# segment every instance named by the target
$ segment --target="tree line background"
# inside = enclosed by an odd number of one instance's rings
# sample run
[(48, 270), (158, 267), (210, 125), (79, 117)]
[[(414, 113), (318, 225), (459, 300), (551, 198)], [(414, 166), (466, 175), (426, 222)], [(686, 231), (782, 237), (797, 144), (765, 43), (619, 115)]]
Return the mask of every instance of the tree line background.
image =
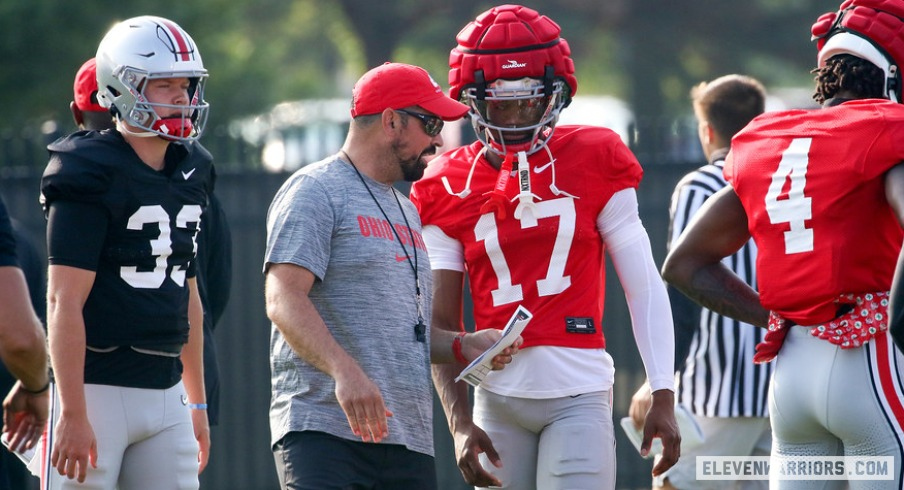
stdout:
[[(8, 137), (23, 131), (68, 131), (73, 127), (68, 113), (73, 75), (83, 61), (93, 55), (102, 36), (114, 22), (138, 15), (159, 15), (176, 21), (195, 38), (210, 76), (206, 97), (212, 106), (209, 128), (222, 128), (232, 119), (260, 113), (285, 100), (349, 96), (354, 80), (367, 69), (390, 59), (425, 66), (441, 84), (446, 81), (448, 55), (456, 34), (472, 17), (498, 3), (479, 0), (211, 0), (136, 2), (62, 2), (58, 0), (6, 0), (0, 3), (0, 106), (5, 114), (0, 129)], [(580, 94), (608, 94), (628, 101), (638, 119), (672, 117), (689, 112), (688, 89), (699, 81), (734, 72), (753, 75), (770, 87), (808, 87), (813, 85), (808, 71), (815, 64), (815, 48), (809, 40), (809, 27), (820, 13), (838, 9), (839, 0), (526, 0), (522, 3), (550, 16), (561, 25), (576, 62)]]

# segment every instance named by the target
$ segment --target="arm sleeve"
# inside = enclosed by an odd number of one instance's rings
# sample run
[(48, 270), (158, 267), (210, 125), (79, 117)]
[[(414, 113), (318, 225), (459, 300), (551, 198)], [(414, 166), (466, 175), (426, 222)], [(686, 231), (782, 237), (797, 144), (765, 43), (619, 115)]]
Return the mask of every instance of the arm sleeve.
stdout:
[[(66, 265), (96, 272), (103, 246), (109, 221), (105, 208), (97, 204), (64, 200), (56, 200), (49, 207), (47, 227), (48, 261), (50, 265)], [(79, 226), (89, 222), (92, 226)]]
[(422, 233), (429, 255), (432, 270), (451, 270), (460, 272), (464, 272), (464, 257), (462, 244), (458, 241), (445, 234), (438, 226), (432, 225), (428, 225), (423, 228)]
[(615, 194), (597, 218), (597, 222), (602, 238), (606, 244), (615, 269), (624, 290), (631, 318), (634, 335), (652, 390), (667, 389), (674, 391), (674, 333), (670, 307), (664, 283), (661, 279), (653, 259), (649, 238), (639, 218), (636, 192), (632, 189), (625, 189)]

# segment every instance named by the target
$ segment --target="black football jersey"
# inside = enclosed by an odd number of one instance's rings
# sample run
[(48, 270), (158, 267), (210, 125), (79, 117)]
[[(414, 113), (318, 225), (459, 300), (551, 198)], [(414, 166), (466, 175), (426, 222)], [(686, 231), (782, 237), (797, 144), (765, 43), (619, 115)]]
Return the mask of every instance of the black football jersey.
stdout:
[(41, 181), (42, 202), (48, 215), (53, 216), (55, 206), (66, 210), (58, 222), (51, 218), (48, 223), (48, 257), (50, 264), (71, 266), (96, 271), (95, 282), (84, 307), (87, 345), (94, 347), (119, 346), (166, 346), (185, 343), (188, 337), (188, 292), (186, 278), (193, 277), (197, 234), (211, 184), (211, 156), (199, 143), (171, 143), (167, 152), (165, 169), (157, 172), (141, 161), (117, 130), (99, 132), (78, 132), (48, 145), (51, 157)]

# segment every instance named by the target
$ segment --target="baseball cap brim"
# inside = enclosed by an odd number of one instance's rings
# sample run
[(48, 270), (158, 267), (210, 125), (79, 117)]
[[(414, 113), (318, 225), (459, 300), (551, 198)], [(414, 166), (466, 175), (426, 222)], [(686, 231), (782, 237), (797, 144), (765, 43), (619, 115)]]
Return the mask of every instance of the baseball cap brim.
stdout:
[(452, 121), (457, 120), (464, 116), (469, 110), (468, 106), (452, 99), (444, 95), (442, 95), (417, 104), (422, 108), (438, 116), (445, 121)]

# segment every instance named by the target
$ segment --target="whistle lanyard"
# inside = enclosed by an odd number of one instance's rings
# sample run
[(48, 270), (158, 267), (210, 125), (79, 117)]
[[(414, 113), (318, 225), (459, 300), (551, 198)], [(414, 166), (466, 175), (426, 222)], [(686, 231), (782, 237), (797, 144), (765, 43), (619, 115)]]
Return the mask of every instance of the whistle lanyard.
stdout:
[[(389, 224), (405, 255), (408, 263), (413, 272), (415, 281), (415, 297), (417, 313), (417, 323), (414, 327), (415, 339), (420, 342), (426, 342), (426, 326), (424, 323), (421, 304), (421, 294), (418, 270), (418, 258), (413, 233), (394, 187), (390, 186), (390, 189), (395, 199), (406, 226), (412, 245), (413, 253), (409, 254), (396, 228), (379, 202), (376, 198), (363, 176), (347, 153), (341, 152), (353, 168), (367, 191), (385, 219)], [(412, 262), (412, 254), (414, 258)]]

